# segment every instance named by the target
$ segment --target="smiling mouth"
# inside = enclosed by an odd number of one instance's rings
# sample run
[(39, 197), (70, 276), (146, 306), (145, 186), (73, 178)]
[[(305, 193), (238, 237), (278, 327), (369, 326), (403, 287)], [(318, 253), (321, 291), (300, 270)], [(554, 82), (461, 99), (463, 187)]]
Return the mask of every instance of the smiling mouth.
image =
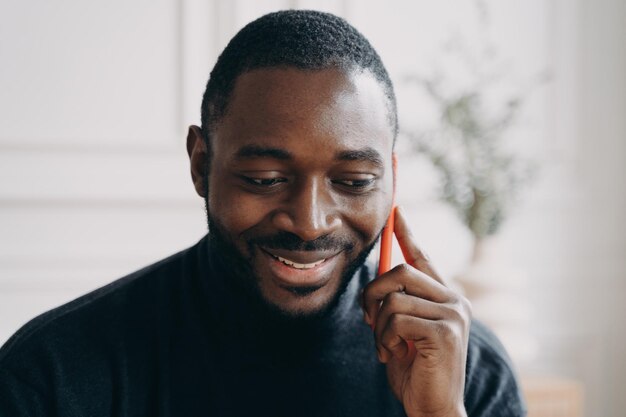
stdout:
[(284, 264), (292, 267), (296, 269), (299, 269), (304, 270), (313, 268), (319, 265), (320, 265), (326, 261), (326, 258), (312, 263), (305, 263), (307, 264), (300, 263), (278, 256), (272, 255), (274, 258), (278, 260)]
[(327, 284), (330, 279), (334, 276), (332, 272), (337, 269), (339, 261), (339, 253), (302, 251), (298, 252), (294, 251), (293, 256), (286, 250), (268, 250), (263, 248), (259, 248), (270, 261), (267, 265), (271, 274), (272, 280), (276, 285), (293, 293), (295, 293), (293, 289), (295, 286), (297, 295), (305, 295), (315, 291)]
[[(318, 254), (319, 258), (316, 260), (314, 256), (308, 255), (308, 259), (303, 259), (302, 255), (300, 255), (298, 260), (294, 260), (280, 255), (286, 255), (286, 253), (281, 253), (278, 251), (274, 251), (269, 249), (259, 248), (265, 253), (275, 260), (278, 261), (282, 264), (297, 270), (310, 270), (320, 266), (336, 257), (338, 253), (325, 253), (326, 257), (322, 258), (320, 257), (325, 255), (321, 253)], [(278, 252), (280, 253), (272, 253), (274, 252)], [(284, 252), (288, 251), (280, 251)]]

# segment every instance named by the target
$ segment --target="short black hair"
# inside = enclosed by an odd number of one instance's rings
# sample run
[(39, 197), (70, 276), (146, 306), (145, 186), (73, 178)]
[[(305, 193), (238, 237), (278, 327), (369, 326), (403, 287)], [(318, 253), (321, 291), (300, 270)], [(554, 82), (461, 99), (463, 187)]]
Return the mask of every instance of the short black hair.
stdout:
[(392, 82), (379, 56), (366, 38), (345, 20), (332, 14), (309, 10), (287, 10), (267, 14), (246, 25), (231, 40), (219, 57), (212, 71), (202, 100), (201, 113), (202, 131), (210, 153), (210, 135), (215, 125), (227, 111), (229, 100), (237, 78), (244, 73), (255, 69), (271, 67), (294, 67), (305, 70), (318, 70), (330, 68), (337, 68), (345, 71), (356, 70), (367, 70), (379, 81), (388, 100), (389, 121), (395, 138), (398, 130), (396, 101)]

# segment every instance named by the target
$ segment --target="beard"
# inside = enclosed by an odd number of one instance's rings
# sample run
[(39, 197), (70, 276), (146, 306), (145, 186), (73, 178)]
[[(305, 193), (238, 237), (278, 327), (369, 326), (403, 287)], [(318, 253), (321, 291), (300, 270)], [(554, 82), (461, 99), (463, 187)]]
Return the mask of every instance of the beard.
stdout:
[[(248, 249), (247, 254), (242, 253), (228, 236), (220, 222), (211, 216), (208, 206), (208, 200), (205, 199), (206, 212), (209, 231), (208, 239), (212, 260), (221, 266), (221, 271), (229, 271), (226, 284), (238, 293), (246, 296), (246, 302), (253, 312), (265, 321), (284, 326), (294, 325), (299, 326), (308, 323), (312, 324), (319, 322), (333, 312), (336, 308), (356, 272), (364, 263), (378, 240), (382, 229), (374, 240), (359, 252), (355, 253), (355, 239), (338, 236), (324, 235), (314, 240), (305, 241), (292, 233), (280, 231), (270, 235), (252, 236), (245, 240)], [(284, 309), (267, 299), (263, 294), (259, 285), (259, 280), (253, 267), (255, 256), (254, 246), (262, 246), (266, 248), (303, 251), (325, 251), (344, 252), (349, 260), (341, 272), (340, 283), (337, 290), (327, 302), (315, 311), (306, 312), (295, 312)], [(289, 290), (297, 296), (304, 297), (320, 289), (316, 287), (299, 287)]]

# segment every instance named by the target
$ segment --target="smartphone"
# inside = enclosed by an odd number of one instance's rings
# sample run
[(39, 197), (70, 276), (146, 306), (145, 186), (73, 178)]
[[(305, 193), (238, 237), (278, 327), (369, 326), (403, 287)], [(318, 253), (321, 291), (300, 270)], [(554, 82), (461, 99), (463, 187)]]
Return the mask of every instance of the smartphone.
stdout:
[(392, 208), (391, 212), (381, 236), (380, 251), (378, 270), (378, 276), (390, 270), (391, 268), (392, 243), (393, 239), (395, 215), (395, 201), (396, 187), (397, 165), (397, 160), (395, 152), (392, 156), (393, 182), (394, 180), (392, 199)]

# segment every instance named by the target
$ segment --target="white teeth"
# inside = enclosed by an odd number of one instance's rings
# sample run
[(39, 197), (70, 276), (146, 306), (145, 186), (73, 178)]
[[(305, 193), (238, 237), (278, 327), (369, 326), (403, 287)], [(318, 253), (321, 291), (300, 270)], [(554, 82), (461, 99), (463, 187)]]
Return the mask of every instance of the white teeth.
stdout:
[(307, 264), (303, 264), (297, 263), (287, 259), (277, 256), (277, 259), (281, 261), (281, 262), (285, 264), (293, 267), (297, 269), (309, 269), (321, 264), (325, 261), (325, 259), (312, 263)]

